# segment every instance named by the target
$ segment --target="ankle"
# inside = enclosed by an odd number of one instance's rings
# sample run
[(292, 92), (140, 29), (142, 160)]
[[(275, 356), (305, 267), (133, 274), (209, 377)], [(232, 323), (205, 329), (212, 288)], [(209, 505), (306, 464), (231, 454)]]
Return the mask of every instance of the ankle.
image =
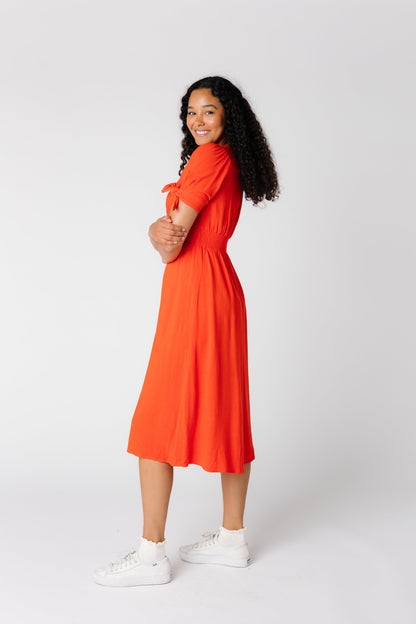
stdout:
[(144, 531), (143, 532), (143, 538), (147, 540), (155, 543), (159, 543), (164, 542), (165, 538), (162, 533), (158, 532), (153, 532), (155, 533)]
[(231, 531), (240, 530), (244, 528), (244, 526), (243, 522), (237, 521), (233, 521), (229, 522), (223, 522), (222, 527), (227, 530)]

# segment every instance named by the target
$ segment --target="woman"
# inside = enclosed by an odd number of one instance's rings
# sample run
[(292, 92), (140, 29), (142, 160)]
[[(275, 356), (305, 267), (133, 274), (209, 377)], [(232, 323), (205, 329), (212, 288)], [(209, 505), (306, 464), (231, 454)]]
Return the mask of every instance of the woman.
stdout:
[(266, 138), (250, 106), (237, 87), (222, 77), (207, 77), (192, 84), (182, 99), (181, 114), (183, 137), (179, 182), (167, 184), (167, 213), (149, 227), (150, 240), (166, 265), (157, 327), (147, 372), (132, 421), (127, 451), (138, 456), (144, 521), (143, 532), (138, 548), (121, 559), (95, 572), (95, 581), (103, 585), (122, 586), (166, 583), (172, 579), (171, 563), (166, 555), (164, 533), (173, 477), (173, 466), (199, 465), (206, 471), (221, 472), (224, 512), (222, 525), (218, 531), (204, 535), (201, 542), (181, 547), (179, 554), (184, 561), (246, 567), (250, 562), (243, 517), (251, 464), (255, 456), (251, 436), (248, 378), (246, 309), (242, 288), (226, 250), (227, 242), (233, 233), (239, 218), (243, 194), (256, 205), (264, 199), (273, 200), (279, 196), (278, 179)]

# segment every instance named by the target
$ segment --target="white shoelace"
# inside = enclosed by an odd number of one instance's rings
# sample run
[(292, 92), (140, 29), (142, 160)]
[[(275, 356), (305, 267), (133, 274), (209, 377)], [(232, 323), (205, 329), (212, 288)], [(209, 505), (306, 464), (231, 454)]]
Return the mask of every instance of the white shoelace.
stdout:
[(202, 535), (205, 539), (200, 542), (194, 544), (193, 547), (197, 549), (198, 548), (200, 548), (211, 545), (216, 544), (218, 541), (219, 530), (213, 531), (214, 530), (210, 530), (202, 533)]
[(128, 568), (134, 565), (137, 565), (138, 561), (138, 554), (137, 550), (133, 549), (119, 560), (111, 563), (110, 565), (113, 572)]

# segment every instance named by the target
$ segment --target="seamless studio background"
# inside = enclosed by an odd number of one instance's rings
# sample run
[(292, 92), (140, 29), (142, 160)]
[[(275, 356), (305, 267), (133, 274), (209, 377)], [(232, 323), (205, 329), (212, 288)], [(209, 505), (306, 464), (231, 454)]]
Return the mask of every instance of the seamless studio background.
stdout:
[[(414, 373), (415, 369), (414, 217), (413, 198), (415, 91), (409, 78), (416, 54), (411, 36), (415, 10), (410, 2), (358, 0), (343, 2), (213, 0), (208, 4), (179, 0), (175, 2), (1, 0), (0, 8), (1, 316), (1, 473), (3, 580), (2, 616), (5, 622), (81, 623), (150, 616), (157, 622), (252, 622), (258, 615), (270, 622), (362, 623), (414, 622), (411, 579), (415, 549)], [(259, 208), (246, 203), (228, 251), (245, 290), (248, 312), (253, 441), (256, 453), (247, 501), (246, 524), (255, 562), (246, 570), (185, 564), (175, 555), (178, 545), (198, 540), (202, 531), (220, 526), (222, 507), (219, 475), (194, 467), (176, 468), (166, 535), (176, 577), (168, 586), (115, 591), (92, 584), (90, 570), (130, 549), (142, 528), (137, 459), (126, 453), (128, 431), (146, 368), (155, 329), (164, 266), (147, 240), (148, 224), (164, 213), (163, 185), (177, 179), (180, 148), (179, 101), (187, 86), (199, 77), (216, 74), (231, 78), (246, 94), (267, 133), (280, 176), (281, 199)]]

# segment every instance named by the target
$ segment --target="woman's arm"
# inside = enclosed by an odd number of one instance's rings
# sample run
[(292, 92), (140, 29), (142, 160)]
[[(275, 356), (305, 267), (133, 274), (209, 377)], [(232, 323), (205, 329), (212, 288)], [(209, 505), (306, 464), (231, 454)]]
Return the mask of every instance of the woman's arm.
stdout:
[(163, 262), (167, 264), (175, 260), (181, 252), (183, 243), (198, 214), (199, 213), (179, 199), (177, 208), (167, 216), (161, 218), (152, 223), (149, 229), (149, 237), (153, 246), (160, 254)]
[(162, 258), (162, 262), (168, 262), (170, 257), (177, 249), (178, 245), (182, 243), (186, 236), (187, 232), (182, 226), (174, 224), (170, 216), (165, 216), (158, 219), (150, 225), (148, 233), (152, 246), (158, 251)]

